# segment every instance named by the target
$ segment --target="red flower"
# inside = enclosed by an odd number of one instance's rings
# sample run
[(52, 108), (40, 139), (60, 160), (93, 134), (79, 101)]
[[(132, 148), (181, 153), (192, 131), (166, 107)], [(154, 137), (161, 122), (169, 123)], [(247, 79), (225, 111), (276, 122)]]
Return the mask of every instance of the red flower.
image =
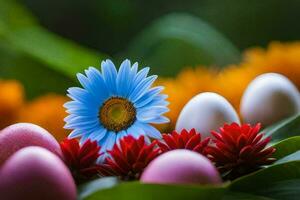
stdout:
[(138, 179), (146, 166), (156, 157), (159, 155), (159, 149), (155, 149), (155, 141), (148, 145), (145, 141), (144, 136), (141, 136), (137, 139), (131, 136), (126, 136), (121, 139), (119, 145), (115, 144), (112, 150), (107, 152), (110, 154), (105, 160), (104, 164), (101, 165), (100, 174), (103, 176), (117, 176), (124, 180), (131, 180)]
[(79, 143), (77, 139), (64, 139), (60, 144), (64, 157), (66, 165), (68, 166), (76, 182), (79, 183), (83, 182), (89, 179), (96, 177), (99, 169), (99, 165), (96, 164), (96, 161), (100, 155), (99, 153), (100, 149), (96, 141), (91, 142), (93, 141), (88, 140), (80, 147)]
[(270, 141), (270, 137), (263, 139), (263, 134), (258, 133), (262, 125), (258, 124), (256, 126), (252, 127), (248, 124), (241, 125), (241, 126), (236, 123), (232, 123), (231, 125), (226, 124), (220, 129), (220, 133), (212, 131), (212, 135), (216, 138), (212, 141), (214, 142), (214, 146), (209, 147), (207, 150), (209, 155), (208, 156), (215, 164), (223, 175), (225, 179), (234, 179), (240, 176), (254, 171), (258, 169), (263, 165), (268, 165), (275, 161), (275, 159), (271, 157), (275, 150), (273, 147), (265, 148)]
[(157, 143), (163, 153), (164, 152), (169, 151), (175, 149), (188, 149), (205, 155), (206, 153), (205, 149), (208, 145), (210, 141), (210, 138), (207, 138), (202, 141), (201, 140), (201, 134), (197, 133), (195, 129), (193, 129), (188, 132), (188, 131), (184, 129), (179, 133), (175, 131), (174, 131), (170, 134), (163, 134), (163, 141), (157, 141)]

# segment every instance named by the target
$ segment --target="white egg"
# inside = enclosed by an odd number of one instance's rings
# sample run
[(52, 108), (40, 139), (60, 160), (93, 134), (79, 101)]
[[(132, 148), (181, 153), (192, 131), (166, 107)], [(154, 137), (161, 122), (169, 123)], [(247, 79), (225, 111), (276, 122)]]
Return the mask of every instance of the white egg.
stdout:
[(191, 130), (190, 129), (194, 128), (204, 136), (202, 137), (206, 137), (210, 136), (211, 130), (217, 130), (226, 123), (231, 123), (233, 122), (240, 123), (239, 118), (235, 110), (231, 104), (223, 97), (215, 93), (205, 92), (206, 93), (201, 93), (194, 97), (185, 105), (180, 114), (176, 124), (176, 130), (180, 131), (183, 129)]
[(253, 124), (260, 122), (263, 126), (267, 126), (272, 124), (285, 118), (293, 115), (300, 112), (300, 95), (297, 89), (289, 79), (284, 76), (280, 74), (274, 73), (267, 73), (261, 75), (257, 77), (250, 83), (245, 91), (241, 101), (240, 109), (241, 115), (244, 121), (245, 122)]

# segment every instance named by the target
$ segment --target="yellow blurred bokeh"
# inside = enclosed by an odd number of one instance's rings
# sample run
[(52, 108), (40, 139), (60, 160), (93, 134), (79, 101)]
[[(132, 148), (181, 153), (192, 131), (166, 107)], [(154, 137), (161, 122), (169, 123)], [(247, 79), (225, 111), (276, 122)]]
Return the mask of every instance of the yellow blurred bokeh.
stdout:
[(18, 116), (18, 112), (22, 107), (24, 103), (24, 91), (23, 87), (18, 81), (12, 80), (0, 80), (0, 130), (13, 123), (17, 121)]
[(68, 135), (68, 131), (62, 127), (65, 125), (63, 120), (67, 115), (64, 108), (63, 109), (63, 104), (69, 99), (64, 96), (53, 94), (47, 94), (49, 95), (42, 96), (36, 99), (31, 102), (27, 103), (20, 109), (19, 114), (18, 121), (23, 122), (28, 122), (36, 124), (46, 129), (59, 141), (63, 140)]

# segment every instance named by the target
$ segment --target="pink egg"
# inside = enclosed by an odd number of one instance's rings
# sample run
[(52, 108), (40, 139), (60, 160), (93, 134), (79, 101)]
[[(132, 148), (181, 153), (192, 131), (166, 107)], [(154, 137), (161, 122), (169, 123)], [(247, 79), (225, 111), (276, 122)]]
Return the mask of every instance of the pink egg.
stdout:
[(144, 171), (141, 177), (141, 182), (147, 183), (168, 184), (219, 184), (222, 182), (219, 174), (217, 170), (213, 164), (205, 157), (198, 153), (193, 152), (188, 150), (178, 149), (180, 150), (174, 150), (163, 154), (152, 161)]
[(61, 160), (61, 159), (46, 149), (39, 147), (27, 147), (18, 151), (14, 154), (5, 162), (0, 171), (0, 198), (4, 200), (72, 200), (76, 200), (76, 187), (73, 179), (68, 169)]
[(6, 159), (21, 148), (29, 146), (39, 146), (45, 148), (59, 156), (62, 156), (62, 152), (58, 143), (52, 135), (47, 131), (39, 126), (33, 124), (27, 123), (18, 123), (7, 127), (1, 131), (0, 136), (0, 167), (4, 163)]

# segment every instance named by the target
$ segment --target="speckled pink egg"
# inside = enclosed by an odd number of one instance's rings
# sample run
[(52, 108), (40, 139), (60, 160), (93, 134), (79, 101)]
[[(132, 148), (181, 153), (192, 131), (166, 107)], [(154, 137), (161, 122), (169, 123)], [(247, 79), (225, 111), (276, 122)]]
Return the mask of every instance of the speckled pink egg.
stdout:
[(0, 171), (0, 191), (1, 199), (10, 200), (76, 200), (76, 187), (70, 172), (61, 159), (46, 149), (39, 147), (33, 146), (31, 147), (26, 147), (18, 151), (9, 158), (3, 165)]
[(141, 182), (146, 183), (169, 184), (219, 184), (222, 182), (219, 174), (217, 170), (213, 164), (205, 157), (200, 154), (193, 152), (188, 150), (178, 149), (163, 154), (152, 161), (144, 171), (141, 177)]
[(0, 136), (0, 167), (4, 163), (6, 159), (21, 148), (29, 146), (39, 146), (45, 148), (59, 156), (63, 156), (59, 145), (55, 138), (47, 131), (39, 126), (29, 123), (18, 123), (7, 127), (1, 131)]

